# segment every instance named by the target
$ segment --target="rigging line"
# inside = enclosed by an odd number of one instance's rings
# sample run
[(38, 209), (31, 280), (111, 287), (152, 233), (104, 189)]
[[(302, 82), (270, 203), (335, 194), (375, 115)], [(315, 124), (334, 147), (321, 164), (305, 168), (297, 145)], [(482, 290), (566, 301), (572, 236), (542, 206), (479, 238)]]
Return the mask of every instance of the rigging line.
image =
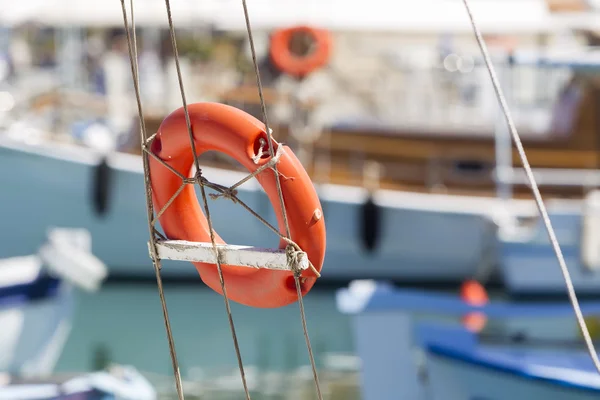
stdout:
[[(175, 346), (161, 277), (161, 262), (156, 247), (154, 229), (151, 222), (154, 214), (151, 187), (149, 180), (149, 160), (147, 152), (142, 152), (146, 198), (147, 217), (150, 239), (150, 250), (156, 278), (166, 332), (177, 392), (179, 400), (184, 400), (180, 369), (177, 358)], [(127, 36), (128, 50), (133, 81), (135, 89), (139, 120), (140, 120), (140, 132), (142, 147), (146, 147), (146, 131), (139, 87), (138, 71), (137, 64), (137, 56), (134, 56), (132, 40), (128, 22), (125, 0), (121, 0), (124, 25)], [(133, 30), (135, 31), (133, 0), (130, 0)]]
[(542, 198), (515, 125), (510, 113), (504, 94), (500, 86), (485, 43), (473, 16), (471, 10), (468, 0), (463, 0), (471, 24), (491, 79), (495, 91), (502, 110), (505, 117), (512, 137), (516, 146), (535, 199), (538, 210), (541, 215), (551, 243), (563, 275), (570, 300), (586, 345), (587, 349), (597, 371), (600, 373), (600, 362), (579, 305), (575, 290), (568, 269)]
[[(258, 64), (256, 57), (256, 53), (255, 48), (246, 0), (242, 0), (242, 2), (251, 52), (253, 64), (255, 72), (261, 107), (266, 131), (268, 138), (269, 151), (271, 156), (274, 156), (275, 152), (273, 146), (272, 133), (269, 125), (265, 102)], [(290, 237), (290, 230), (286, 211), (277, 168), (277, 163), (273, 167), (279, 199), (282, 211), (287, 236)]]
[(226, 289), (219, 253), (215, 240), (214, 228), (212, 222), (208, 204), (205, 186), (202, 180), (202, 173), (197, 155), (187, 104), (181, 71), (177, 46), (170, 4), (170, 0), (165, 0), (167, 14), (171, 39), (177, 72), (179, 87), (182, 99), (187, 127), (196, 168), (196, 181), (200, 188), (205, 213), (210, 234), (211, 242), (215, 256), (218, 273), (231, 332), (237, 359), (239, 369), (245, 393), (246, 399), (250, 400), (250, 395), (245, 374), (241, 353), (232, 314), (229, 300)]
[[(272, 158), (275, 154), (271, 130), (268, 124), (268, 119), (258, 65), (247, 4), (246, 0), (242, 0), (245, 20), (254, 68), (256, 76), (257, 85), (265, 127), (268, 138), (269, 150)], [(298, 296), (298, 300), (302, 327), (315, 384), (317, 395), (319, 400), (323, 399), (321, 390), (315, 361), (309, 336), (304, 308), (300, 279), (301, 271), (296, 269), (293, 272), (295, 284)], [(287, 238), (291, 241), (291, 235), (284, 201), (281, 186), (277, 164), (274, 164), (273, 169), (284, 222), (286, 231)]]

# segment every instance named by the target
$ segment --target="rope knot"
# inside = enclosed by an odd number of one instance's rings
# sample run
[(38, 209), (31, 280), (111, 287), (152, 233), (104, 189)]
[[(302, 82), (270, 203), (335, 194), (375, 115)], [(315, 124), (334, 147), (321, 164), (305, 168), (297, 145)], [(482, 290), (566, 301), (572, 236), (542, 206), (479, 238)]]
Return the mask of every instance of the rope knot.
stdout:
[(291, 244), (286, 245), (286, 255), (287, 263), (290, 268), (295, 276), (300, 276), (303, 270), (309, 269), (309, 264), (307, 255), (304, 251), (298, 250)]
[(232, 189), (227, 187), (220, 188), (221, 192), (217, 194), (213, 193), (209, 194), (210, 198), (214, 200), (221, 198), (229, 199), (235, 203), (237, 203), (237, 193), (238, 193), (236, 189)]
[(189, 184), (193, 185), (197, 183), (200, 185), (205, 185), (208, 181), (202, 176), (202, 172), (199, 168), (194, 175), (193, 177), (184, 178), (183, 181), (184, 184)]

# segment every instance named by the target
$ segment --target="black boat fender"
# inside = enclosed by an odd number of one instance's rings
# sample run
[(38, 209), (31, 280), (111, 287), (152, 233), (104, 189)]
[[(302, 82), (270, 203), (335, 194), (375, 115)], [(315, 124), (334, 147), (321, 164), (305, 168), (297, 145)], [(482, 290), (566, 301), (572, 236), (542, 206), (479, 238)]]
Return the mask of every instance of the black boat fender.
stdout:
[(109, 210), (111, 193), (112, 191), (112, 185), (113, 173), (108, 163), (107, 157), (103, 156), (99, 163), (93, 168), (92, 173), (93, 174), (91, 184), (92, 182), (91, 192), (92, 206), (97, 216), (101, 217), (105, 217)]
[(371, 253), (375, 251), (379, 243), (381, 228), (382, 209), (375, 203), (371, 194), (367, 199), (359, 208), (359, 230), (360, 240), (365, 250)]

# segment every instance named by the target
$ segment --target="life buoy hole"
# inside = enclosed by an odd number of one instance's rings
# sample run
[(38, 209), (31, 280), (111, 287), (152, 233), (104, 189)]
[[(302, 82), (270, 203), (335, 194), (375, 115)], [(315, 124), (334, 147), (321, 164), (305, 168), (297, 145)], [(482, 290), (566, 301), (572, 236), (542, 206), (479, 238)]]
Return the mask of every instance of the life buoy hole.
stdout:
[(299, 58), (305, 58), (311, 55), (315, 51), (316, 45), (316, 41), (314, 36), (310, 32), (306, 31), (298, 31), (291, 34), (290, 39), (288, 45), (288, 49), (291, 54)]
[[(248, 172), (238, 161), (226, 154), (221, 152), (211, 150), (203, 152), (198, 156), (198, 159), (201, 169), (203, 166), (208, 167), (214, 167), (226, 165), (231, 169), (242, 172)], [(190, 173), (190, 177), (194, 176), (196, 170), (194, 165), (193, 165)], [(206, 178), (210, 180), (210, 176), (205, 176)], [(218, 181), (214, 183), (222, 183)], [(207, 175), (204, 172), (203, 175)]]
[[(220, 193), (205, 185), (205, 191), (210, 212), (213, 228), (218, 235), (226, 242), (247, 245), (258, 245), (260, 244), (246, 241), (253, 236), (244, 235), (231, 227), (237, 223), (241, 226), (254, 227), (258, 225), (255, 223), (256, 218), (232, 201), (222, 196), (216, 197)], [(229, 165), (232, 170), (243, 172), (248, 172), (237, 160), (223, 153), (211, 150), (204, 152), (198, 156), (198, 161), (204, 178), (213, 183), (221, 185), (227, 185), (220, 176), (213, 173), (212, 168), (221, 165)], [(194, 184), (194, 189), (199, 206), (203, 213), (205, 213), (203, 200), (201, 190), (198, 184)], [(187, 177), (194, 177), (196, 173), (196, 168), (194, 162)], [(259, 233), (269, 235), (266, 228)], [(252, 229), (262, 229), (260, 227)]]
[[(277, 245), (278, 240), (269, 228), (241, 206), (222, 196), (216, 197), (219, 193), (209, 187), (205, 187), (213, 228), (225, 242), (263, 247), (272, 247)], [(246, 168), (234, 158), (221, 152), (211, 150), (202, 153), (198, 158), (200, 166), (203, 170), (203, 177), (211, 182), (222, 185), (228, 185), (233, 182), (224, 182), (220, 176), (214, 174), (212, 168), (224, 165), (228, 165), (231, 170), (242, 172), (245, 176), (247, 172)], [(245, 186), (254, 183), (258, 186), (258, 190), (264, 195), (259, 203), (256, 202), (256, 192), (245, 193), (238, 190), (238, 196), (258, 213), (263, 218), (273, 226), (277, 226), (277, 219), (263, 189), (253, 177), (250, 182), (245, 182)], [(204, 213), (202, 194), (199, 186), (195, 183), (194, 187), (197, 199), (201, 209)], [(248, 232), (242, 232), (232, 226), (241, 226), (248, 227)], [(188, 177), (195, 176), (196, 168), (193, 164)], [(267, 153), (262, 158), (269, 158), (268, 146), (264, 149)]]

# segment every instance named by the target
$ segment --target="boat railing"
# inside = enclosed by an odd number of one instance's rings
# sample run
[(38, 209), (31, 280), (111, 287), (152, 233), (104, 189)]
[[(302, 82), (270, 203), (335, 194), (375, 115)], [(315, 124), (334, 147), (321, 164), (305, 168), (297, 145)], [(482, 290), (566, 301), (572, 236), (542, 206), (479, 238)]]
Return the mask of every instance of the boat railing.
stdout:
[[(373, 124), (393, 128), (410, 128), (441, 131), (459, 128), (474, 133), (492, 129), (497, 111), (497, 103), (486, 70), (474, 49), (443, 55), (433, 46), (425, 52), (406, 46), (369, 57), (369, 62), (355, 62), (363, 58), (358, 51), (348, 50), (321, 73), (312, 83), (307, 78), (304, 83), (318, 100), (316, 116), (326, 126), (345, 124)], [(494, 61), (517, 119), (523, 124), (532, 126), (526, 130), (543, 130), (555, 99), (566, 81), (570, 77), (569, 66), (534, 63), (523, 55), (519, 59), (496, 50)], [(211, 64), (196, 64), (182, 56), (181, 61), (185, 79), (188, 83), (190, 102), (207, 99), (219, 101), (227, 90), (244, 84), (243, 73), (237, 64), (223, 69)], [(169, 113), (180, 101), (173, 84), (171, 64), (159, 69), (140, 63), (140, 76), (157, 84), (157, 90), (142, 93), (144, 104), (152, 104), (160, 109), (159, 114)], [(249, 107), (258, 104), (258, 97), (254, 90), (252, 99), (240, 95), (240, 102)], [(80, 90), (91, 91), (91, 82), (86, 82)], [(285, 96), (276, 96), (276, 102), (290, 102)], [(264, 76), (265, 89), (269, 89), (269, 77)], [(260, 75), (269, 75), (268, 69), (263, 68)], [(401, 57), (393, 55), (401, 52)], [(61, 73), (60, 67), (55, 73)]]
[[(404, 54), (400, 60), (374, 62), (354, 67), (339, 65), (350, 64), (340, 61), (321, 72), (319, 77), (306, 79), (295, 88), (304, 97), (316, 97), (317, 107), (312, 102), (312, 117), (320, 120), (323, 127), (348, 127), (381, 128), (391, 131), (411, 130), (421, 132), (454, 133), (458, 130), (473, 135), (487, 134), (492, 136), (498, 113), (498, 104), (486, 69), (481, 60), (467, 52), (461, 55), (453, 53), (443, 56), (432, 51), (425, 61), (418, 62), (418, 54), (414, 57)], [(536, 63), (529, 58), (500, 53), (495, 55), (494, 62), (503, 87), (518, 125), (522, 127), (525, 134), (543, 135), (549, 128), (553, 107), (565, 84), (572, 76), (572, 67), (565, 65), (552, 65), (542, 60)], [(251, 106), (249, 99), (245, 98), (239, 102)]]
[[(532, 170), (538, 186), (566, 186), (592, 188), (600, 187), (600, 170), (557, 169), (553, 168), (534, 168)], [(529, 185), (528, 180), (522, 168), (510, 168), (501, 174), (498, 169), (494, 170), (494, 177), (497, 183), (513, 185)]]
[[(498, 105), (491, 85), (486, 79), (487, 70), (482, 65), (476, 65), (466, 70), (452, 69), (447, 66), (416, 70), (399, 70), (381, 77), (371, 95), (376, 106), (373, 115), (362, 115), (364, 122), (354, 120), (359, 124), (367, 124), (371, 122), (391, 130), (409, 129), (416, 131), (443, 133), (452, 133), (460, 130), (471, 135), (491, 134), (497, 117)], [(544, 134), (548, 129), (551, 119), (553, 106), (563, 86), (570, 77), (569, 71), (562, 68), (549, 69), (544, 67), (512, 65), (507, 62), (497, 67), (502, 77), (502, 84), (511, 104), (516, 121), (528, 134)]]

